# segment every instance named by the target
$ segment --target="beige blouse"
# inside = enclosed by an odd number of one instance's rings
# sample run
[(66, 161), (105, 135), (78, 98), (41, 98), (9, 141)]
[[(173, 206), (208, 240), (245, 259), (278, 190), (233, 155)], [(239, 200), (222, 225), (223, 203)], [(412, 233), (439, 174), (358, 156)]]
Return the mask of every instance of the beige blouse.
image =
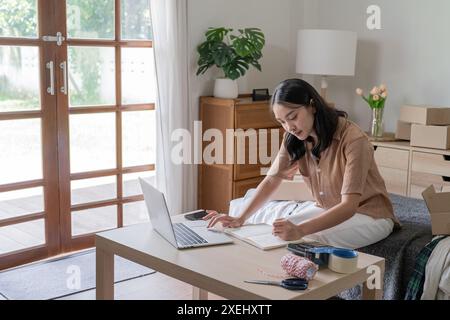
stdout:
[[(354, 122), (339, 116), (339, 122), (331, 143), (328, 148), (321, 153), (320, 160), (316, 159), (311, 152), (311, 143), (307, 143), (307, 150), (304, 157), (299, 160), (299, 170), (316, 201), (316, 205), (325, 209), (329, 209), (341, 202), (341, 195), (348, 194), (358, 194), (362, 196), (356, 213), (366, 214), (376, 219), (383, 218), (391, 218), (395, 224), (400, 225), (394, 214), (384, 181), (380, 174), (374, 159), (374, 150), (365, 133)], [(267, 174), (276, 176), (286, 179), (292, 180), (295, 172), (292, 168), (296, 165), (291, 163), (289, 155), (283, 143), (277, 156)]]

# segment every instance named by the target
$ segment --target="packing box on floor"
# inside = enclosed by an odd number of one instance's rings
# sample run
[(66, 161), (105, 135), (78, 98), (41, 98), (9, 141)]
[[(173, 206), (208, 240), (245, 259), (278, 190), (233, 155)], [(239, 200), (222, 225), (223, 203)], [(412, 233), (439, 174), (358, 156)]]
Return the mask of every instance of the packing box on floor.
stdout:
[(421, 193), (425, 201), (429, 211), (431, 217), (432, 233), (434, 235), (450, 235), (450, 192), (436, 192), (434, 185), (431, 185)]
[(426, 125), (450, 125), (450, 108), (440, 108), (424, 106), (405, 105), (401, 107), (399, 120), (404, 122), (421, 124)]
[(410, 142), (411, 146), (412, 146), (441, 149), (450, 149), (450, 126), (431, 126), (426, 125), (412, 124), (411, 133), (411, 138)]
[(411, 134), (411, 123), (405, 122), (399, 120), (398, 122), (397, 120), (397, 126), (395, 136), (396, 139), (405, 140), (410, 140)]

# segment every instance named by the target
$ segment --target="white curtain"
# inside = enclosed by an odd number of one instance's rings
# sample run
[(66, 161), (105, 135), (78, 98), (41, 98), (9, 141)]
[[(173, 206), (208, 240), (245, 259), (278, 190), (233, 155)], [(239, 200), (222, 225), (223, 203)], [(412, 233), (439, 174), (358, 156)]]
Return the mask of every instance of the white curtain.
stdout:
[(171, 159), (172, 148), (176, 142), (171, 142), (171, 135), (174, 130), (179, 128), (188, 129), (193, 120), (193, 115), (190, 111), (188, 89), (188, 60), (187, 37), (187, 0), (151, 0), (151, 7), (154, 45), (154, 49), (158, 94), (156, 105), (157, 152), (156, 159), (156, 180), (157, 188), (165, 194), (170, 213), (175, 214), (194, 209), (196, 192), (193, 187), (195, 183), (194, 178), (194, 165), (174, 164)]

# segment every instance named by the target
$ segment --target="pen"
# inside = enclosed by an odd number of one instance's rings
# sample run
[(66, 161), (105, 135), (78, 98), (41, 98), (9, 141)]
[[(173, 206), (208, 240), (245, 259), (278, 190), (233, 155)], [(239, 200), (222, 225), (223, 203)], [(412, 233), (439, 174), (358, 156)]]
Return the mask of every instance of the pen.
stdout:
[(295, 210), (297, 208), (298, 204), (297, 202), (295, 206), (288, 215), (290, 216)]

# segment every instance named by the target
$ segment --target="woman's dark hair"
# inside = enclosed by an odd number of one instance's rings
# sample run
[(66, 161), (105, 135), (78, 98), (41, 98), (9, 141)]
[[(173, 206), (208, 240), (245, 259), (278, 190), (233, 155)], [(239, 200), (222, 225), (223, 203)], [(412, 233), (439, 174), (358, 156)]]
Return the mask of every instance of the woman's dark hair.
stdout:
[[(289, 79), (282, 82), (276, 87), (271, 100), (271, 109), (276, 104), (286, 105), (290, 108), (298, 106), (299, 107), (312, 106), (316, 109), (313, 127), (319, 139), (313, 147), (312, 152), (315, 157), (319, 158), (322, 151), (324, 151), (331, 143), (338, 124), (339, 117), (347, 117), (347, 113), (330, 107), (326, 102), (310, 84), (303, 80), (299, 79)], [(305, 142), (299, 139), (287, 131), (284, 139), (284, 143), (292, 161), (296, 161), (303, 157), (306, 151)], [(312, 141), (310, 136), (307, 141)]]

